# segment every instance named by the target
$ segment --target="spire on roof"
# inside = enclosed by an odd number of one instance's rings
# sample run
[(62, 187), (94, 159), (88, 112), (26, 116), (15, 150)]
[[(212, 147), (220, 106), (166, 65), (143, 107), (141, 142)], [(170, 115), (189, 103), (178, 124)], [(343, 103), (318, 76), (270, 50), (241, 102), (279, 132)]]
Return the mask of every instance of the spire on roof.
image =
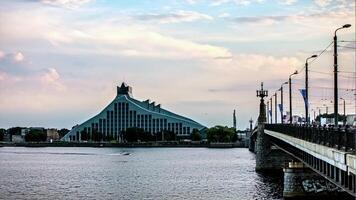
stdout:
[(120, 87), (118, 85), (117, 88), (117, 95), (130, 95), (128, 96), (132, 97), (132, 87), (129, 86), (124, 82), (123, 81)]

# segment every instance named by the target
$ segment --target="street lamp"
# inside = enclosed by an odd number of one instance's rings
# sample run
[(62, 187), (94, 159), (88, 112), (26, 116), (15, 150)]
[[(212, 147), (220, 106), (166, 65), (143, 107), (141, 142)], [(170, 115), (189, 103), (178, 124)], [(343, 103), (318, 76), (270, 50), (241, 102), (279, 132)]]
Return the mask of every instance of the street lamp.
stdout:
[(267, 110), (266, 108), (267, 112), (267, 123), (271, 122), (269, 120), (269, 101), (267, 101)]
[(283, 85), (288, 84), (288, 82), (284, 82), (283, 84), (282, 82), (280, 89), (279, 90), (281, 93), (281, 111), (280, 109), (281, 115), (281, 123), (283, 124), (284, 123), (283, 120)]
[(344, 116), (343, 125), (345, 125), (346, 119), (346, 114), (345, 103), (345, 99), (344, 98), (340, 98), (342, 101), (343, 99), (343, 114)]
[(326, 118), (328, 114), (328, 108), (327, 104), (323, 104), (324, 107), (325, 105), (326, 111)]
[(270, 107), (271, 117), (270, 115), (271, 119), (271, 124), (273, 124), (273, 97), (272, 99), (273, 95), (270, 99)]
[(346, 24), (341, 27), (336, 29), (334, 33), (334, 70), (334, 112), (335, 126), (339, 125), (338, 124), (338, 73), (338, 62), (337, 55), (337, 36), (336, 34), (338, 30), (351, 27), (351, 24)]
[(309, 124), (308, 106), (309, 103), (308, 98), (308, 60), (312, 58), (316, 58), (317, 56), (318, 55), (313, 55), (311, 56), (306, 59), (305, 66), (306, 73), (305, 76), (305, 108), (306, 120), (306, 124)]
[(292, 85), (291, 81), (291, 77), (294, 75), (298, 74), (298, 71), (296, 71), (290, 75), (289, 78), (289, 103), (290, 119), (290, 124), (292, 124), (292, 88), (291, 83)]
[(275, 122), (277, 125), (277, 90), (275, 94), (274, 93), (275, 101)]

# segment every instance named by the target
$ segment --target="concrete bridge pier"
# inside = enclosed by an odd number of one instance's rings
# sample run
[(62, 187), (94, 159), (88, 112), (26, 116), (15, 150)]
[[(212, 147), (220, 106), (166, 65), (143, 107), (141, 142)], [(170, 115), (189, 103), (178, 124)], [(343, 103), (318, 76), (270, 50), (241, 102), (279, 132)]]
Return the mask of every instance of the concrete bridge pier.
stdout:
[(300, 162), (289, 162), (283, 170), (284, 172), (284, 180), (283, 197), (286, 198), (294, 198), (292, 199), (298, 198), (302, 199), (306, 197), (317, 196), (328, 196), (334, 193), (335, 195), (338, 190), (337, 186), (336, 186), (314, 172), (310, 169), (304, 166), (304, 164)]
[(264, 133), (264, 123), (260, 123), (258, 126), (258, 129), (256, 138), (256, 142), (254, 146), (255, 147), (256, 159), (256, 165), (255, 170), (258, 172), (281, 172), (286, 162), (294, 160), (292, 158), (292, 157), (273, 145), (272, 144), (269, 137)]

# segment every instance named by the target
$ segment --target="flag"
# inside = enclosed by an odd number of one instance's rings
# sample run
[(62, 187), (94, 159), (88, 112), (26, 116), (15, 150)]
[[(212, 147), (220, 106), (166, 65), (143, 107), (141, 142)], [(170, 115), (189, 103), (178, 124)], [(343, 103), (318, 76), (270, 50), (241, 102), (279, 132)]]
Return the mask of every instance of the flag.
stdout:
[(283, 108), (282, 104), (278, 104), (279, 109), (281, 113), (282, 116), (283, 114)]
[(306, 95), (306, 90), (304, 89), (299, 89), (300, 92), (304, 100), (305, 108), (308, 109), (308, 101)]

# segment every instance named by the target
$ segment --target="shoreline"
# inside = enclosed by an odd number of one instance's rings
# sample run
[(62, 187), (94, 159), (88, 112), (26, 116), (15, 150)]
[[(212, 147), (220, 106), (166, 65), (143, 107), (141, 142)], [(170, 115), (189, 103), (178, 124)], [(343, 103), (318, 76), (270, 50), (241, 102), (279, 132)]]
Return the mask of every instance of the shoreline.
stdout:
[(160, 147), (174, 148), (178, 147), (185, 148), (247, 148), (244, 144), (240, 143), (214, 143), (210, 144), (206, 143), (178, 143), (172, 142), (158, 143), (154, 142), (140, 143), (89, 143), (91, 142), (86, 143), (64, 142), (55, 142), (51, 143), (47, 142), (34, 143), (36, 142), (26, 143), (21, 143), (3, 142), (5, 143), (0, 143), (0, 147), (93, 147), (98, 148), (113, 147), (124, 148), (122, 147), (129, 148), (162, 148)]

